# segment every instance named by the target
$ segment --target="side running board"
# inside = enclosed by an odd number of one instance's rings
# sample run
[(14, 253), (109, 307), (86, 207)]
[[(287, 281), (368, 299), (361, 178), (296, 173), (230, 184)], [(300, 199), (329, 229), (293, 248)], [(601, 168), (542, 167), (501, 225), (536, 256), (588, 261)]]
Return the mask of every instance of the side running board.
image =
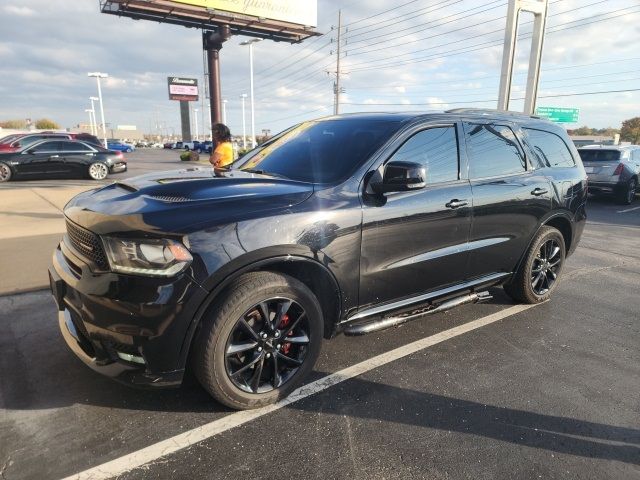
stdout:
[(494, 297), (486, 291), (482, 291), (453, 298), (437, 305), (430, 304), (401, 314), (360, 323), (347, 326), (344, 330), (345, 336), (358, 336), (383, 330), (392, 327), (398, 326), (429, 314), (433, 314), (446, 311), (458, 306), (470, 303), (476, 303), (489, 300)]

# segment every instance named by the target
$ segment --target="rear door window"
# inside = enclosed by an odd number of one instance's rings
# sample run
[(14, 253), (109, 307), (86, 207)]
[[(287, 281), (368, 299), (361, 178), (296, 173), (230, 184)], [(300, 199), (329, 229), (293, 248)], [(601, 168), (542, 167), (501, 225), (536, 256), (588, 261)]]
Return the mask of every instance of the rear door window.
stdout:
[(548, 167), (554, 168), (571, 167), (575, 166), (574, 160), (565, 142), (558, 136), (550, 132), (535, 129), (523, 128), (523, 130), (526, 134), (526, 139), (533, 151), (531, 152), (533, 158), (541, 168)]
[(523, 151), (513, 131), (508, 126), (492, 124), (465, 124), (465, 136), (467, 149), (470, 160), (470, 178), (474, 179), (518, 174), (526, 172), (526, 162)]
[(92, 150), (82, 143), (69, 141), (60, 142), (62, 145), (62, 151), (66, 152), (73, 153), (91, 152)]
[(422, 164), (426, 170), (426, 183), (431, 184), (458, 180), (458, 149), (456, 132), (454, 126), (427, 128), (415, 134), (406, 141), (394, 154), (390, 161), (404, 161)]

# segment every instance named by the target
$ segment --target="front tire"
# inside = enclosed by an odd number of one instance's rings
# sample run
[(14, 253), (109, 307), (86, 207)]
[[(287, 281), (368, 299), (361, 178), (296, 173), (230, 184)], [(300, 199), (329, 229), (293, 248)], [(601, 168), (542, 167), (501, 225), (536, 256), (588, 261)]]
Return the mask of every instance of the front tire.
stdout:
[(0, 183), (2, 182), (6, 182), (10, 181), (13, 175), (13, 173), (10, 167), (6, 163), (2, 162), (0, 162)]
[(524, 260), (512, 279), (504, 287), (505, 292), (516, 301), (529, 304), (541, 303), (549, 299), (556, 287), (563, 268), (566, 255), (565, 243), (562, 234), (557, 229), (547, 226), (543, 226), (533, 240)]
[(316, 297), (303, 283), (287, 275), (270, 272), (253, 272), (241, 276), (230, 285), (210, 307), (195, 341), (193, 359), (195, 374), (202, 386), (219, 402), (234, 409), (251, 409), (274, 403), (289, 394), (301, 383), (311, 370), (319, 354), (323, 329), (323, 318), (321, 308)]
[(89, 177), (94, 180), (104, 180), (108, 176), (109, 170), (106, 164), (99, 162), (94, 162), (89, 166), (88, 171)]

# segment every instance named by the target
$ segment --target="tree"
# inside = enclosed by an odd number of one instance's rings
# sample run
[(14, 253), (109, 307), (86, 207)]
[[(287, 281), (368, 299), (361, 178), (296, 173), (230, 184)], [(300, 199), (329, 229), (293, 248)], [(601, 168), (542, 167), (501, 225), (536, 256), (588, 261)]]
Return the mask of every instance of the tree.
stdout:
[(25, 129), (27, 126), (25, 121), (23, 120), (8, 120), (6, 121), (0, 122), (0, 126), (1, 128), (12, 129)]
[(595, 130), (587, 126), (583, 126), (578, 128), (571, 131), (572, 136), (573, 135), (593, 135)]
[(640, 144), (640, 117), (635, 117), (630, 119), (623, 121), (621, 130), (620, 132), (622, 141), (628, 141), (634, 144)]
[(49, 119), (45, 118), (41, 119), (36, 120), (35, 124), (35, 128), (37, 129), (48, 130), (52, 130), (59, 129), (60, 127), (57, 123)]

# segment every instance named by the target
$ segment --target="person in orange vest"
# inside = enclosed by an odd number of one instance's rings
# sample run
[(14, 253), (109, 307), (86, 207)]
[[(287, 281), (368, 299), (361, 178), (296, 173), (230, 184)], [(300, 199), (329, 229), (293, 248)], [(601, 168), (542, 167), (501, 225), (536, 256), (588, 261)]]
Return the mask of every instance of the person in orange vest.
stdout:
[(225, 125), (221, 123), (217, 123), (212, 126), (212, 135), (216, 145), (215, 149), (213, 150), (209, 160), (214, 167), (223, 167), (227, 166), (233, 162), (233, 147), (231, 141), (231, 136), (229, 128)]

